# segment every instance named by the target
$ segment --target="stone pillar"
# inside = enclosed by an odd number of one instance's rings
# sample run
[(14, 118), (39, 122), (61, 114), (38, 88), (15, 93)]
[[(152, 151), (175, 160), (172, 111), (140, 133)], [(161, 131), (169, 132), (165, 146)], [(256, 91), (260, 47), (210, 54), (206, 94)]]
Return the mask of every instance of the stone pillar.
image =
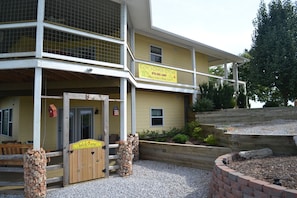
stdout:
[(119, 144), (119, 148), (117, 153), (118, 157), (118, 163), (119, 165), (118, 174), (123, 177), (132, 175), (132, 162), (133, 158), (132, 147), (131, 141), (120, 141)]
[(47, 160), (45, 151), (41, 148), (40, 150), (36, 150), (30, 149), (24, 154), (24, 189), (25, 197), (28, 198), (37, 198), (46, 197), (46, 192), (47, 188), (46, 183), (46, 168)]
[(127, 141), (131, 143), (132, 147), (133, 159), (133, 161), (138, 161), (139, 159), (139, 137), (137, 133), (134, 135), (130, 134), (128, 137)]

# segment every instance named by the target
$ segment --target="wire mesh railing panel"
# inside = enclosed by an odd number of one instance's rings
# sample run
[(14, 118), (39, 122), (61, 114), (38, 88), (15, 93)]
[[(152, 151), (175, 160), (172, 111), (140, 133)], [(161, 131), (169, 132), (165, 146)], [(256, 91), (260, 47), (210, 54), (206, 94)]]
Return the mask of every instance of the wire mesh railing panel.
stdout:
[(2, 23), (17, 22), (36, 21), (37, 17), (37, 0), (1, 0), (0, 3), (0, 24)]
[(89, 32), (93, 32), (101, 35), (105, 35), (117, 38), (120, 38), (120, 29), (121, 25), (120, 14), (121, 13), (120, 4), (113, 2), (109, 0), (74, 0), (46, 0), (45, 15), (45, 20), (46, 22), (58, 24)]
[(113, 63), (120, 64), (120, 45), (118, 44), (86, 37), (64, 32), (47, 28), (45, 28), (44, 35), (44, 41), (43, 45), (44, 49), (43, 51), (45, 52), (62, 55), (75, 57), (85, 59), (100, 61)]
[(30, 52), (35, 51), (36, 45), (36, 38), (35, 40), (36, 34), (36, 29), (35, 27), (32, 27), (28, 28), (24, 28), (8, 29), (4, 29), (0, 30), (0, 53), (6, 53), (25, 52)]

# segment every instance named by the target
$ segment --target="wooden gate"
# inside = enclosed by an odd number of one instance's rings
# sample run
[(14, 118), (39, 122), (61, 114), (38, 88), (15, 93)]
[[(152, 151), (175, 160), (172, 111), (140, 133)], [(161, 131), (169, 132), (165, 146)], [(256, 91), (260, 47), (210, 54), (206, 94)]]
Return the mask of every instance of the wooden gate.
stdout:
[(99, 141), (91, 139), (85, 139), (69, 145), (70, 149), (69, 150), (69, 183), (75, 183), (105, 177), (105, 144), (103, 141)]

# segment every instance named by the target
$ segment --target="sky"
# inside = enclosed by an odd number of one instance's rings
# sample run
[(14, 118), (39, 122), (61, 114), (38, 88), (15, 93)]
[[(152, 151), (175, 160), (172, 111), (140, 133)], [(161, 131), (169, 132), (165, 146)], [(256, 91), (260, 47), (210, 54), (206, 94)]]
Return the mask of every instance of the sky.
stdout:
[[(243, 53), (245, 49), (250, 49), (252, 44), (252, 35), (254, 30), (253, 21), (256, 18), (260, 3), (260, 0), (151, 0), (152, 12), (152, 22), (154, 26), (191, 39), (236, 55)], [(264, 0), (267, 5), (271, 0)]]
[[(252, 37), (254, 30), (253, 21), (257, 16), (257, 15), (261, 0), (151, 0), (152, 12), (152, 25), (171, 32), (191, 39), (236, 55), (239, 55), (243, 53), (245, 49), (250, 49), (252, 44)], [(251, 101), (251, 108), (261, 108), (264, 104), (262, 103)], [(264, 0), (264, 3), (268, 4), (271, 0)]]

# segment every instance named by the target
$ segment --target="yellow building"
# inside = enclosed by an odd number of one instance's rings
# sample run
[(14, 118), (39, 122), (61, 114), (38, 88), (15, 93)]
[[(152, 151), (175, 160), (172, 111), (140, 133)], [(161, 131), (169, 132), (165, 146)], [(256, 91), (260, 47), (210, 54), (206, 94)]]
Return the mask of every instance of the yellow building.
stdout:
[[(121, 140), (126, 140), (128, 134), (150, 130), (165, 130), (175, 127), (180, 128), (184, 126), (188, 119), (189, 108), (199, 92), (199, 84), (209, 80), (208, 67), (216, 65), (232, 63), (236, 75), (237, 65), (246, 62), (243, 58), (201, 43), (155, 28), (151, 24), (150, 0), (98, 0), (94, 1), (24, 0), (2, 0), (0, 5), (0, 141), (16, 140), (20, 142), (33, 142), (33, 147), (37, 149), (43, 147), (49, 150), (60, 150), (63, 146), (63, 134), (69, 134), (69, 141), (73, 142), (87, 138), (102, 139), (107, 131), (110, 134), (118, 134)], [(81, 99), (70, 98), (69, 106), (65, 106), (65, 98), (68, 93), (78, 93)], [(100, 96), (108, 96), (108, 106), (104, 106)], [(49, 110), (50, 106), (54, 112), (58, 116), (51, 116)], [(236, 86), (240, 83), (235, 75), (234, 81)], [(218, 76), (218, 80), (225, 80)]]

